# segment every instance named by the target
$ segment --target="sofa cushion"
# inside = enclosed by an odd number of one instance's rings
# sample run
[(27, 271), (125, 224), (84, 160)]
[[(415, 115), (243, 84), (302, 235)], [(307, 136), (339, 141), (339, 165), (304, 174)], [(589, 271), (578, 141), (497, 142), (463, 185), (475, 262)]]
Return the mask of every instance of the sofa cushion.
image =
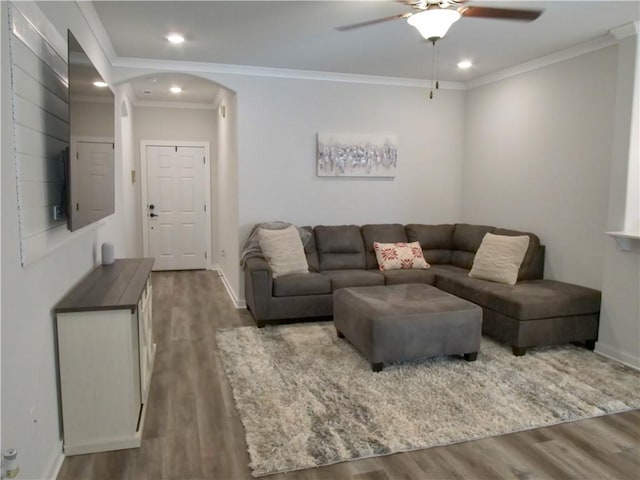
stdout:
[(448, 292), (484, 307), (519, 320), (531, 320), (564, 316), (591, 314), (600, 312), (600, 292), (590, 288), (549, 280), (535, 280), (519, 282), (515, 285), (507, 285), (461, 275), (443, 276), (436, 277), (436, 286)]
[(278, 297), (324, 294), (331, 293), (331, 282), (328, 276), (317, 273), (308, 273), (304, 274), (293, 274), (281, 276), (273, 280), (273, 296)]
[(407, 242), (407, 237), (404, 226), (400, 224), (369, 224), (361, 226), (361, 231), (365, 247), (366, 255), (366, 268), (371, 269), (379, 267), (373, 245), (374, 242), (385, 243), (390, 243)]
[(314, 230), (316, 245), (318, 251), (320, 271), (350, 269), (366, 269), (366, 264), (364, 243), (359, 227), (354, 225), (347, 225), (343, 226), (316, 226)]
[(487, 233), (476, 253), (471, 271), (469, 273), (469, 277), (479, 278), (491, 281), (513, 285), (516, 283), (519, 270), (527, 250), (530, 238), (526, 235), (516, 236), (495, 235), (491, 233)]
[(496, 229), (491, 226), (476, 225), (460, 224), (456, 224), (454, 228), (453, 237), (453, 250), (450, 264), (470, 270), (472, 267), (475, 255), (486, 233), (492, 232)]
[(522, 232), (501, 228), (497, 228), (492, 232), (494, 235), (513, 236), (520, 236), (525, 235), (529, 237), (529, 241), (528, 248), (518, 272), (518, 281), (527, 278), (528, 272), (540, 250), (541, 244), (538, 236), (529, 232)]
[(329, 270), (322, 273), (331, 279), (331, 290), (334, 291), (340, 288), (360, 286), (366, 286), (385, 285), (385, 278), (379, 271), (365, 270)]
[(463, 268), (448, 264), (442, 264), (440, 265), (432, 265), (430, 269), (436, 276), (436, 287), (437, 285), (437, 278), (442, 276), (446, 277), (451, 276), (461, 276), (468, 277), (469, 270)]
[(381, 272), (385, 279), (385, 284), (390, 285), (416, 283), (434, 285), (435, 281), (435, 274), (430, 267), (430, 269), (418, 269), (408, 270), (404, 269), (398, 270), (390, 270)]
[(377, 262), (381, 271), (387, 270), (408, 269), (426, 269), (431, 266), (425, 260), (419, 242), (405, 243), (407, 242), (389, 243), (384, 243), (374, 242), (374, 248), (376, 255)]
[(421, 245), (425, 259), (429, 264), (448, 264), (451, 260), (451, 251), (453, 248), (453, 235), (454, 225), (450, 224), (435, 225), (409, 224), (404, 227), (409, 242), (419, 241)]
[(289, 227), (277, 230), (269, 230), (262, 228), (258, 229), (259, 244), (264, 256), (270, 265), (272, 272), (274, 278), (293, 273), (308, 273), (308, 266), (302, 242), (298, 231), (295, 226), (291, 225)]

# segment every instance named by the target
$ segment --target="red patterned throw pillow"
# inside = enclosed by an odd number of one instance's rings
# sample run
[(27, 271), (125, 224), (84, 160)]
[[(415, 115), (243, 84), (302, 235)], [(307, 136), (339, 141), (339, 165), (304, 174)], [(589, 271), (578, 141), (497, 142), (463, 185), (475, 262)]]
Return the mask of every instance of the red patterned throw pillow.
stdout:
[(373, 244), (380, 271), (399, 269), (426, 269), (431, 267), (424, 258), (422, 250), (419, 242), (406, 243), (402, 242), (394, 243), (384, 243), (374, 242)]

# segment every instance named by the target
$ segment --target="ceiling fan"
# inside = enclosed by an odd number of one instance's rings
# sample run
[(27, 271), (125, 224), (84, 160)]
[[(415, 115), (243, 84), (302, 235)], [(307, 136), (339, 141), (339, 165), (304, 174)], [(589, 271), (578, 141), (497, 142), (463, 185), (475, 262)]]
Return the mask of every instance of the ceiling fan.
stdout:
[(489, 18), (522, 21), (533, 21), (542, 14), (542, 10), (527, 10), (469, 6), (465, 5), (468, 0), (394, 0), (412, 7), (415, 11), (348, 25), (336, 28), (340, 31), (345, 31), (402, 18), (407, 19), (408, 23), (416, 28), (424, 38), (434, 43), (445, 35), (453, 23), (463, 17)]

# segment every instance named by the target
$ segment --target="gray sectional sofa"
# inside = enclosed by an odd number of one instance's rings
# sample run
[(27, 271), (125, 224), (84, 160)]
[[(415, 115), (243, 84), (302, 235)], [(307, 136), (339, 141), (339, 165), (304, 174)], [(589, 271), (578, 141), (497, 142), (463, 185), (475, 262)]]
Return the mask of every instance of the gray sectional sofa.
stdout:
[[(246, 303), (258, 326), (332, 315), (332, 293), (339, 288), (359, 286), (422, 283), (431, 285), (481, 306), (483, 310), (483, 332), (511, 345), (515, 355), (523, 355), (528, 347), (569, 342), (580, 342), (593, 349), (597, 340), (600, 305), (600, 291), (543, 278), (545, 248), (535, 234), (481, 225), (455, 224), (435, 225), (413, 224), (358, 225), (302, 227), (313, 234), (304, 248), (310, 273), (289, 275), (273, 278), (268, 262), (259, 256), (247, 259), (244, 265)], [(474, 258), (484, 236), (488, 232), (498, 235), (529, 235), (529, 246), (519, 271), (517, 283), (512, 286), (469, 277)], [(373, 241), (384, 243), (419, 241), (431, 269), (379, 271), (373, 247)]]

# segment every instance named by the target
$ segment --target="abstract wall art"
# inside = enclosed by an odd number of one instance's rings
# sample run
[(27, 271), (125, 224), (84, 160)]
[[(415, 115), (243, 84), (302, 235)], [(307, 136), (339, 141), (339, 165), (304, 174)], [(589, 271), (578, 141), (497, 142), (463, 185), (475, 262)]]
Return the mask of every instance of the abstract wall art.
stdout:
[(395, 135), (389, 134), (325, 134), (317, 133), (317, 176), (373, 177), (384, 177), (391, 178), (395, 177), (397, 169), (397, 140)]

